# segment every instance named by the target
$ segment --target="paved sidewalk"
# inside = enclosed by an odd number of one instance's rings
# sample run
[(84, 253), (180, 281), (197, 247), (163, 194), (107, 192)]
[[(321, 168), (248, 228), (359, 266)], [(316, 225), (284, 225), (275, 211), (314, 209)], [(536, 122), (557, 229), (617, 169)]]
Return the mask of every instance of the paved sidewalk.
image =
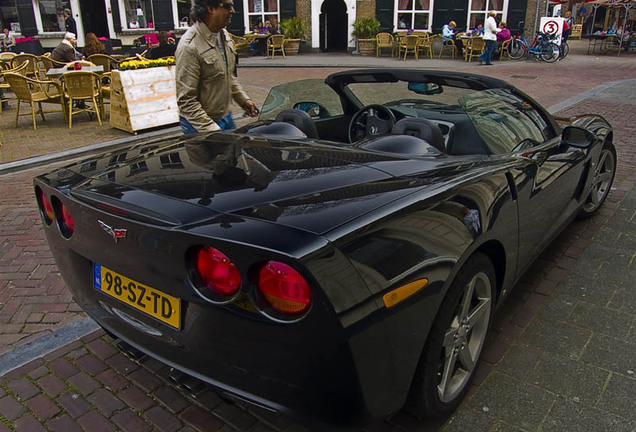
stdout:
[[(603, 113), (614, 125), (619, 162), (615, 186), (603, 211), (588, 221), (574, 223), (557, 238), (529, 270), (498, 313), (491, 340), (469, 400), (449, 419), (436, 422), (420, 422), (405, 413), (363, 429), (368, 432), (427, 431), (634, 431), (636, 427), (636, 342), (636, 255), (636, 192), (633, 185), (636, 173), (636, 58), (599, 58), (574, 56), (553, 65), (530, 62), (508, 62), (488, 68), (447, 61), (420, 61), (417, 67), (448, 67), (479, 72), (511, 81), (545, 105), (554, 107), (558, 115), (570, 116), (587, 112)], [(103, 125), (103, 135), (93, 138), (79, 137), (74, 126), (69, 136), (51, 119), (51, 131), (22, 138), (4, 121), (14, 113), (10, 110), (0, 115), (1, 162), (21, 161), (21, 170), (1, 175), (0, 218), (0, 371), (7, 364), (22, 365), (0, 377), (0, 431), (78, 430), (261, 431), (303, 431), (302, 427), (286, 418), (223, 401), (209, 387), (173, 384), (168, 367), (146, 357), (132, 361), (115, 348), (113, 340), (98, 330), (76, 339), (93, 328), (70, 298), (58, 274), (43, 237), (32, 194), (31, 178), (52, 166), (49, 158), (44, 166), (26, 169), (33, 162), (7, 156), (28, 145), (32, 154), (44, 155), (116, 138), (120, 146), (132, 136)], [(238, 73), (254, 99), (263, 99), (268, 86), (302, 77), (320, 77), (337, 70), (361, 64), (344, 64), (328, 68), (311, 66), (313, 55), (301, 60), (308, 68), (261, 67), (262, 59), (246, 59)], [(387, 59), (378, 62), (401, 67), (403, 62)], [(85, 122), (87, 131), (100, 128), (93, 122)]]

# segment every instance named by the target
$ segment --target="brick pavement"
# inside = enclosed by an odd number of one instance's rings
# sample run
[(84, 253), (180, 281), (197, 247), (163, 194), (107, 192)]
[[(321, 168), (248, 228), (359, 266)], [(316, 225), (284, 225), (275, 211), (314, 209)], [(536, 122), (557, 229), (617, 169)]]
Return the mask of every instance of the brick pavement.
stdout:
[[(624, 258), (635, 250), (633, 235), (635, 200), (633, 189), (636, 135), (633, 127), (635, 93), (633, 85), (614, 95), (610, 89), (565, 109), (563, 115), (597, 111), (607, 116), (614, 125), (619, 157), (617, 180), (606, 207), (592, 220), (574, 223), (558, 237), (526, 274), (497, 315), (496, 325), (470, 398), (445, 426), (446, 430), (603, 430), (597, 426), (610, 425), (606, 430), (634, 430), (636, 393), (633, 336), (636, 329), (636, 306), (634, 302), (634, 258)], [(206, 387), (194, 397), (169, 381), (167, 368), (148, 358), (133, 363), (113, 348), (111, 339), (98, 331), (0, 377), (0, 432), (4, 430), (303, 430), (299, 426), (282, 417), (251, 411), (242, 405), (225, 403)], [(43, 239), (31, 193), (31, 177), (51, 166), (1, 176), (3, 181), (0, 214), (0, 355), (83, 317), (68, 296)], [(515, 83), (542, 103), (548, 106), (608, 81), (636, 77), (633, 58), (609, 58), (610, 67), (593, 58), (574, 58), (552, 65), (528, 62), (476, 69)], [(252, 93), (264, 94), (265, 83), (286, 81), (302, 77), (323, 76), (337, 68), (287, 69), (243, 68), (239, 75)], [(389, 421), (371, 425), (367, 431), (439, 430), (440, 423), (419, 422), (404, 413)], [(60, 142), (38, 147), (55, 151)], [(570, 79), (549, 79), (540, 78), (556, 75)], [(461, 70), (476, 70), (461, 63)], [(621, 265), (618, 273), (610, 265)]]

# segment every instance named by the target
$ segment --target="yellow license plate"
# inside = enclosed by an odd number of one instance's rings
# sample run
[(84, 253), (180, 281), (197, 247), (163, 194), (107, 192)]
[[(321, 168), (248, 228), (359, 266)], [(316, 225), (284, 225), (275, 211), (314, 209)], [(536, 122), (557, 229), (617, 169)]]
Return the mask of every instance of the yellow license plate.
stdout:
[(102, 292), (171, 326), (178, 329), (180, 328), (181, 306), (181, 300), (153, 288), (141, 284), (107, 268), (95, 263), (94, 266), (94, 287)]

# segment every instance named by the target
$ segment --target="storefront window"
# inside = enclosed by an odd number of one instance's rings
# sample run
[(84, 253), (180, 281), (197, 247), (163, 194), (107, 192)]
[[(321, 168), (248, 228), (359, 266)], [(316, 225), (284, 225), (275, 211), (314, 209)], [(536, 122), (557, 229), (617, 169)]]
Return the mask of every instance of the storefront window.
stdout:
[(20, 26), (18, 18), (17, 11), (15, 4), (15, 0), (3, 1), (0, 6), (0, 30), (7, 28), (11, 32), (16, 33), (20, 33)]
[(247, 0), (247, 8), (249, 21), (250, 31), (265, 32), (265, 30), (261, 30), (262, 27), (268, 27), (269, 22), (269, 27), (267, 31), (273, 32), (278, 32), (279, 16), (278, 12), (279, 10), (279, 0)]
[(124, 0), (124, 7), (126, 18), (126, 28), (131, 29), (136, 29), (144, 28), (154, 29), (154, 24), (152, 2), (151, 0)]
[(484, 24), (487, 14), (491, 10), (497, 11), (497, 15), (495, 18), (498, 23), (503, 19), (508, 0), (472, 0), (469, 5), (469, 11), (468, 20), (470, 29), (475, 29), (480, 24)]
[(396, 26), (397, 30), (404, 29), (409, 29), (430, 31), (431, 18), (434, 0), (396, 0), (397, 19)]
[(177, 15), (179, 23), (179, 27), (188, 27), (190, 20), (189, 15), (190, 17), (190, 0), (177, 0)]
[(66, 29), (65, 24), (64, 9), (70, 9), (70, 2), (63, 0), (39, 0), (39, 10), (42, 23), (42, 32), (62, 32)]

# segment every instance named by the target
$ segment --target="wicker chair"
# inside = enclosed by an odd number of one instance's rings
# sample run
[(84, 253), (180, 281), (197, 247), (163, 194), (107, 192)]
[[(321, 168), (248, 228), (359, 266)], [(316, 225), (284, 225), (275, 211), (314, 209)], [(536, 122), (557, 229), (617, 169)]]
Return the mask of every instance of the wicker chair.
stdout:
[(95, 64), (95, 65), (99, 65), (103, 66), (104, 72), (109, 72), (113, 69), (118, 69), (119, 61), (115, 58), (111, 56), (104, 54), (93, 54), (88, 57), (87, 60)]
[(433, 43), (436, 47), (440, 47), (440, 49), (438, 58), (441, 58), (443, 53), (447, 50), (451, 50), (451, 58), (455, 59), (457, 56), (457, 47), (453, 39), (448, 38), (444, 39), (442, 35), (433, 35), (432, 45)]
[(267, 48), (268, 58), (271, 54), (271, 58), (273, 59), (277, 51), (281, 52), (283, 58), (286, 58), (284, 48), (285, 40), (285, 36), (280, 34), (275, 35), (268, 36), (267, 43)]
[(429, 34), (424, 34), (422, 35), (418, 35), (418, 54), (419, 54), (423, 51), (428, 53), (430, 59), (433, 59), (433, 53), (432, 40)]
[(235, 34), (229, 33), (230, 37), (237, 52), (241, 51), (243, 52), (249, 50), (250, 45), (246, 38), (241, 36), (233, 35)]
[[(42, 107), (42, 103), (50, 103), (59, 104), (66, 120), (65, 101), (60, 86), (56, 83), (52, 81), (43, 81), (34, 79), (15, 73), (5, 73), (4, 76), (16, 96), (18, 103), (16, 110), (15, 127), (17, 127), (21, 102), (26, 102), (30, 104), (33, 124), (33, 129), (37, 130), (36, 118), (36, 114), (40, 114), (43, 120), (45, 120), (44, 113), (53, 112), (55, 111), (44, 111)], [(34, 108), (37, 102), (38, 109)]]
[(26, 76), (31, 77), (36, 77), (39, 71), (38, 64), (39, 61), (38, 56), (32, 54), (26, 53), (22, 53), (15, 56), (12, 60), (12, 67), (16, 67), (22, 64), (25, 60), (29, 61), (26, 72)]
[(415, 35), (408, 35), (400, 38), (398, 46), (398, 57), (401, 58), (404, 52), (404, 56), (403, 60), (406, 60), (407, 55), (410, 53), (414, 54), (415, 59), (418, 60), (418, 44), (419, 36)]
[(472, 37), (467, 40), (466, 51), (466, 57), (469, 64), (473, 58), (481, 56), (485, 52), (486, 44), (482, 37)]
[(4, 77), (4, 73), (15, 73), (25, 75), (28, 62), (26, 59), (22, 64), (16, 68), (1, 70), (0, 73), (0, 114), (2, 111), (2, 103), (17, 98), (10, 98), (6, 96), (5, 92), (11, 90), (10, 84), (8, 82)]
[[(99, 123), (101, 126), (104, 109), (101, 91), (101, 80), (99, 75), (93, 72), (77, 70), (79, 71), (70, 71), (64, 74), (61, 78), (64, 94), (64, 98), (68, 100), (68, 116), (69, 128), (72, 128), (72, 116), (81, 112), (95, 113)], [(77, 101), (89, 102), (93, 105), (84, 104), (82, 108), (75, 108), (73, 103)]]
[(394, 46), (394, 38), (392, 34), (383, 32), (376, 35), (376, 57), (379, 57), (380, 52), (382, 48), (389, 48), (391, 57), (393, 56)]
[(504, 54), (506, 54), (508, 58), (508, 60), (511, 60), (510, 55), (510, 43), (511, 45), (513, 39), (509, 37), (509, 39), (503, 42), (500, 48), (500, 60), (504, 60)]

